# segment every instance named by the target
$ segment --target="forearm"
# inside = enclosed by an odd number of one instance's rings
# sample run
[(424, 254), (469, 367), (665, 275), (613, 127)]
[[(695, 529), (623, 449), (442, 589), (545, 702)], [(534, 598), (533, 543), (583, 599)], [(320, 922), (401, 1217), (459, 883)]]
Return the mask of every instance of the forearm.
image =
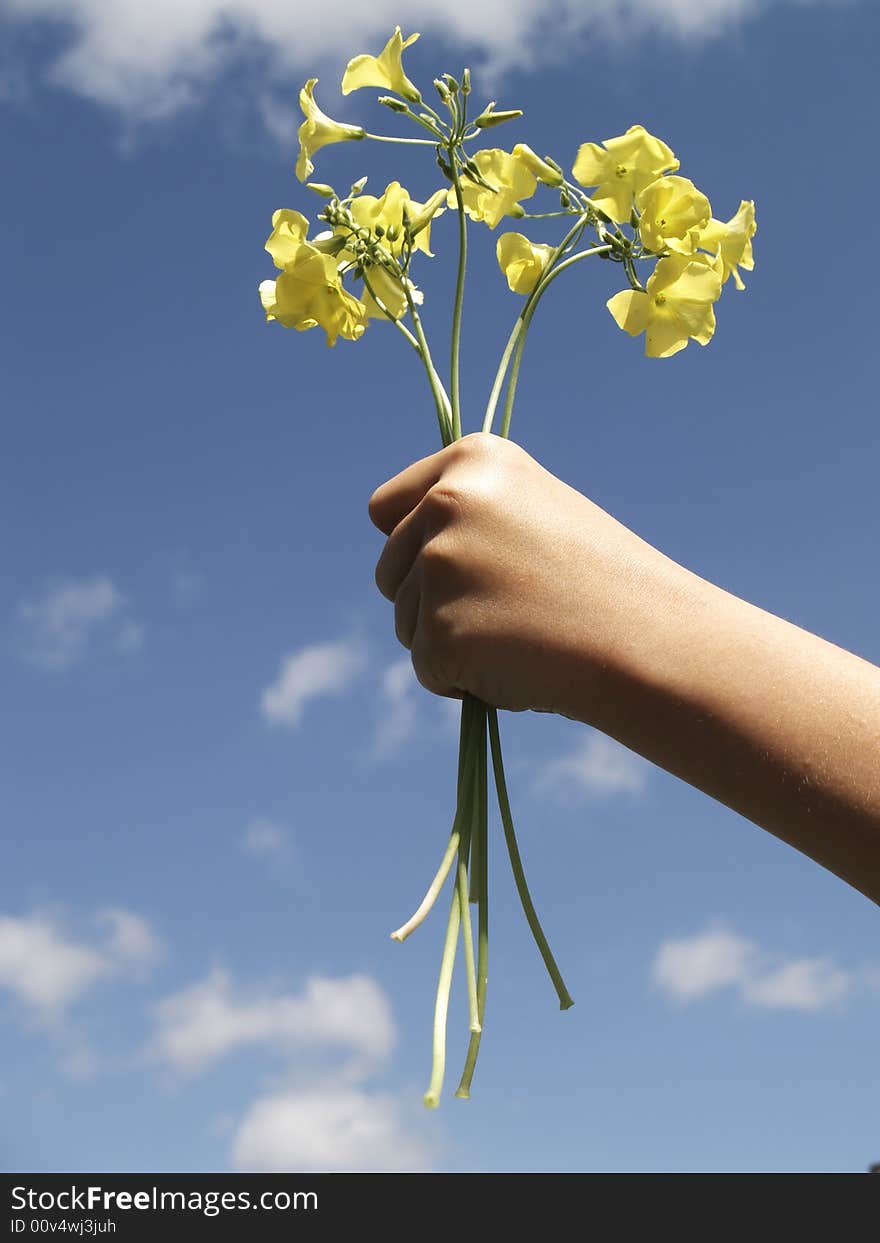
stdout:
[(571, 711), (791, 844), (880, 903), (880, 670), (869, 663), (698, 578), (651, 551), (639, 565), (629, 597), (630, 611), (625, 614), (587, 678), (572, 680), (581, 695)]

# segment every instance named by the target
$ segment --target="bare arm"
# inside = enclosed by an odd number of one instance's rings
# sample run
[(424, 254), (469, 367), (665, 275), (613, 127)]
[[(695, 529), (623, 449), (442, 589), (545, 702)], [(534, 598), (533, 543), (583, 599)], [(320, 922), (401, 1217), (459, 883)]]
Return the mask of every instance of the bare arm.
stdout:
[(371, 517), (389, 537), (376, 570), (377, 584), (395, 604), (396, 628), (424, 685), (442, 695), (470, 692), (499, 707), (556, 711), (594, 726), (788, 842), (880, 903), (880, 668), (708, 583), (666, 557), (543, 468), (524, 451), (495, 437), (474, 435), (414, 465), (376, 491), (370, 503)]

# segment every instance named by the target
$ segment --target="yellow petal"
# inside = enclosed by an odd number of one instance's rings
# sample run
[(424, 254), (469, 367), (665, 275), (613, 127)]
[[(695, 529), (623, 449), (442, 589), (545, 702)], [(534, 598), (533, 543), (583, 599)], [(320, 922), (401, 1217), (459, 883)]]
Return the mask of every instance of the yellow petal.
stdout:
[(687, 346), (689, 338), (688, 330), (670, 313), (658, 313), (652, 315), (646, 333), (645, 352), (648, 357), (659, 358), (669, 357), (679, 352)]
[(542, 159), (526, 144), (519, 143), (513, 146), (512, 155), (523, 163), (528, 170), (541, 182), (548, 185), (557, 187), (562, 185), (564, 179), (562, 173)]
[(513, 232), (500, 235), (496, 247), (496, 253), (499, 265), (507, 280), (510, 290), (516, 293), (527, 295), (535, 288), (546, 267), (554, 248), (548, 245), (534, 243), (520, 233)]
[[(470, 179), (465, 173), (461, 181), (464, 209), (472, 219), (485, 222), (490, 228), (496, 228), (503, 216), (523, 214), (519, 204), (520, 199), (531, 197), (537, 189), (537, 180), (525, 165), (508, 152), (495, 148), (487, 148), (475, 153), (473, 157), (481, 176), (490, 188)], [(448, 203), (451, 208), (456, 206), (455, 191), (449, 191)]]
[(594, 143), (584, 143), (579, 148), (572, 170), (574, 178), (584, 187), (598, 186), (603, 181), (610, 162), (608, 154), (603, 148)]
[(272, 218), (273, 230), (264, 247), (272, 257), (277, 267), (282, 269), (294, 260), (297, 250), (305, 242), (309, 225), (307, 218), (300, 213), (289, 209), (280, 209), (274, 213)]
[(605, 304), (620, 328), (632, 336), (636, 336), (647, 329), (650, 319), (650, 299), (648, 295), (634, 290), (624, 290), (614, 296)]
[(403, 40), (399, 25), (382, 52), (376, 57), (365, 54), (354, 57), (348, 64), (343, 77), (341, 88), (343, 96), (363, 87), (377, 87), (389, 90), (415, 103), (421, 100), (420, 92), (404, 73), (402, 65), (402, 52), (419, 38), (418, 32)]
[(376, 301), (377, 297), (394, 319), (399, 319), (406, 313), (408, 304), (401, 280), (397, 280), (392, 273), (381, 267), (373, 266), (368, 271), (365, 279), (363, 300), (368, 318), (388, 319), (387, 315)]
[(296, 168), (296, 175), (300, 181), (305, 181), (315, 169), (310, 156), (326, 145), (337, 142), (363, 139), (365, 135), (364, 128), (334, 121), (321, 111), (314, 97), (314, 88), (319, 79), (311, 78), (305, 84), (300, 92), (299, 101), (305, 119), (299, 128), (298, 135), (300, 147)]
[(709, 222), (711, 215), (709, 200), (689, 179), (673, 175), (658, 178), (649, 184), (638, 194), (636, 202), (641, 214), (639, 226), (641, 236), (648, 249), (658, 252), (669, 249), (688, 254), (693, 252), (700, 233)]

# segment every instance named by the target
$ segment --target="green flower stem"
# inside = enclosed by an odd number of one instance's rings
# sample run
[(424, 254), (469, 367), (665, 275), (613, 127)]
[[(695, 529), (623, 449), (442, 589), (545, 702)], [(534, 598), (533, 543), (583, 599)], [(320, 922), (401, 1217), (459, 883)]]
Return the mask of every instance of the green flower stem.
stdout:
[(454, 888), (441, 961), (435, 1005), (433, 1034), (432, 1071), (428, 1089), (422, 1098), (426, 1107), (435, 1109), (438, 1105), (445, 1072), (446, 1050), (446, 1028), (449, 1000), (460, 921), (460, 907), (458, 890)]
[(448, 149), (457, 208), (459, 236), (459, 252), (456, 284), (452, 323), (450, 381), (452, 409), (453, 433), (455, 440), (461, 437), (460, 369), (461, 328), (467, 256), (467, 220), (464, 208), (460, 178), (455, 155), (452, 149)]
[[(422, 98), (419, 101), (418, 106), (422, 108), (424, 112), (433, 118), (436, 127), (439, 129), (445, 128), (445, 123), (437, 111)], [(420, 119), (416, 113), (410, 110), (410, 114), (415, 120), (420, 121)], [(420, 123), (427, 124), (425, 121)]]
[[(467, 757), (477, 758), (477, 763), (470, 766), (473, 774), (473, 783), (468, 810), (470, 814), (462, 826), (458, 857), (457, 887), (466, 973), (471, 1033), (478, 1033), (481, 1029), (479, 1015), (477, 981), (474, 958), (473, 936), (469, 900), (468, 857), (474, 855), (473, 829), (479, 822), (478, 810), (480, 799), (480, 761), (475, 747), (471, 746)], [(474, 700), (479, 718), (480, 738), (472, 740), (482, 749), (482, 756), (485, 761), (485, 744), (486, 721), (485, 708)]]
[(473, 783), (475, 778), (476, 760), (474, 728), (476, 723), (474, 709), (475, 701), (468, 695), (463, 702), (460, 732), (457, 805), (450, 837), (440, 865), (419, 907), (405, 924), (390, 934), (391, 938), (401, 943), (422, 924), (433, 907), (451, 869), (462, 838), (462, 826), (471, 824), (472, 816)]
[(501, 425), (500, 434), (504, 439), (508, 437), (524, 347), (529, 326), (541, 297), (555, 278), (574, 263), (597, 254), (608, 253), (613, 249), (611, 245), (601, 245), (578, 253), (565, 259), (546, 274), (533, 291), (533, 295), (524, 311), (520, 328), (515, 344)]
[(570, 216), (574, 214), (579, 214), (576, 209), (562, 209), (557, 211), (537, 213), (524, 212), (520, 219), (537, 219)]
[(447, 847), (439, 868), (418, 908), (406, 923), (390, 934), (391, 939), (401, 943), (422, 924), (435, 904), (453, 864), (460, 841), (460, 832), (458, 826), (458, 820), (456, 817), (455, 826), (451, 832)]
[(434, 147), (437, 145), (436, 141), (431, 139), (410, 138), (393, 136), (383, 136), (365, 132), (364, 137), (374, 141), (403, 144), (412, 145), (426, 145)]
[(474, 801), (472, 806), (471, 831), (471, 847), (469, 881), (469, 899), (471, 904), (480, 904), (480, 882), (482, 860), (480, 846), (480, 819), (481, 811), (480, 792), (482, 788), (480, 784), (480, 758), (485, 759), (486, 740), (485, 733), (486, 727), (485, 718), (486, 706), (481, 704), (482, 713), (481, 724), (481, 738), (473, 738), (473, 746), (478, 755), (476, 779), (477, 783)]
[[(487, 433), (492, 431), (495, 412), (512, 354), (531, 308), (540, 295), (541, 281), (527, 298), (514, 325), (498, 366), (487, 405), (482, 430)], [(589, 216), (585, 213), (565, 236), (549, 258), (548, 267), (552, 265), (570, 244), (574, 242), (586, 226)]]
[(515, 322), (500, 360), (487, 405), (482, 429), (485, 434), (491, 432), (495, 413), (510, 361), (512, 355), (523, 326), (527, 303)]
[(485, 722), (495, 710), (487, 708), (480, 740), (478, 809), (476, 842), (472, 846), (472, 856), (477, 859), (478, 883), (478, 945), (477, 968), (477, 1010), (479, 1031), (471, 1033), (460, 1083), (455, 1094), (459, 1099), (469, 1099), (472, 1079), (480, 1047), (485, 1014), (488, 974), (488, 787)]
[(453, 437), (450, 419), (451, 408), (448, 395), (436, 370), (420, 318), (408, 284), (404, 283), (404, 292), (412, 318), (416, 336), (420, 349), (420, 354), (425, 367), (435, 402), (441, 438), (444, 447), (451, 443)]
[(490, 708), (488, 712), (488, 726), (495, 782), (506, 842), (517, 889), (530, 928), (556, 990), (561, 1009), (566, 1010), (574, 1004), (555, 961), (535, 910), (525, 877), (511, 813), (504, 771), (496, 709)]

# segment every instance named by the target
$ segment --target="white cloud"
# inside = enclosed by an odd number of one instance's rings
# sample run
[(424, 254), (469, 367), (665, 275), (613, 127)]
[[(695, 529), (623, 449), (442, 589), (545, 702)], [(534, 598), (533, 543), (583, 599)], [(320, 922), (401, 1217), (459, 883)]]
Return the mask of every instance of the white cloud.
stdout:
[(106, 955), (121, 966), (144, 967), (152, 966), (160, 958), (162, 949), (159, 939), (147, 920), (134, 912), (118, 907), (110, 907), (98, 912), (97, 921), (107, 929)]
[(415, 1172), (430, 1167), (426, 1146), (405, 1127), (398, 1103), (388, 1095), (368, 1092), (356, 1087), (329, 1087), (324, 1090), (281, 1092), (256, 1099), (247, 1111), (234, 1136), (231, 1159), (235, 1169), (259, 1172), (282, 1172), (292, 1170), (311, 1172)]
[(0, 916), (0, 984), (45, 1021), (58, 1022), (65, 1010), (84, 995), (100, 980), (121, 973), (134, 965), (144, 966), (155, 958), (159, 943), (144, 919), (122, 908), (109, 908), (97, 917), (109, 929), (105, 944), (88, 944), (65, 933), (51, 916), (40, 913), (23, 916)]
[(686, 1003), (725, 989), (733, 989), (747, 1005), (770, 1009), (784, 1009), (812, 1012), (830, 1008), (842, 1002), (861, 985), (870, 986), (874, 968), (848, 970), (839, 967), (826, 957), (785, 959), (782, 955), (768, 955), (753, 942), (721, 927), (711, 927), (693, 937), (667, 940), (658, 948), (651, 969), (652, 982), (672, 1000)]
[(550, 791), (565, 794), (576, 793), (592, 795), (637, 794), (644, 788), (648, 766), (647, 762), (620, 744), (600, 733), (591, 732), (581, 739), (570, 754), (549, 762), (543, 766), (536, 783), (536, 789), (543, 792)]
[[(662, 34), (690, 41), (717, 36), (732, 25), (784, 3), (835, 3), (841, 0), (485, 0), (477, 6), (469, 0), (374, 0), (368, 5), (336, 0), (312, 7), (285, 0), (113, 0), (0, 0), (0, 17), (15, 23), (53, 22), (67, 36), (49, 69), (49, 81), (143, 121), (163, 119), (200, 100), (222, 71), (246, 57), (262, 67), (254, 73), (264, 87), (267, 81), (282, 83), (289, 98), (290, 81), (325, 66), (337, 76), (343, 55), (379, 50), (395, 25), (460, 42), (475, 65), (486, 61), (495, 75), (512, 66), (534, 66), (536, 59), (553, 60), (602, 37), (619, 41)], [(277, 107), (263, 102), (263, 113), (276, 130), (282, 125)]]
[(241, 847), (244, 852), (255, 857), (282, 859), (290, 854), (290, 834), (287, 828), (274, 822), (262, 819), (256, 819), (248, 824), (241, 838)]
[(48, 590), (41, 598), (23, 602), (19, 607), (19, 617), (29, 633), (26, 654), (32, 662), (47, 670), (67, 668), (81, 659), (93, 634), (103, 625), (118, 615), (125, 605), (125, 598), (107, 575), (97, 575), (89, 579), (66, 582)]
[(365, 657), (360, 645), (350, 638), (334, 642), (320, 643), (305, 647), (284, 657), (277, 679), (263, 691), (261, 699), (262, 714), (271, 722), (291, 726), (298, 724), (309, 701), (322, 696), (341, 694), (348, 690), (364, 667)]
[(152, 1047), (154, 1057), (180, 1072), (195, 1073), (241, 1048), (263, 1046), (287, 1055), (306, 1049), (319, 1050), (329, 1047), (355, 1054), (369, 1062), (377, 1062), (387, 1057), (396, 1039), (388, 1001), (376, 983), (366, 975), (335, 979), (312, 977), (300, 996), (236, 990), (226, 972), (217, 967), (203, 981), (163, 999), (156, 1008), (157, 1027)]
[(658, 949), (652, 968), (652, 978), (655, 985), (668, 996), (678, 1001), (687, 1002), (727, 987), (741, 984), (746, 977), (757, 950), (752, 943), (722, 928), (708, 930), (693, 937), (666, 941)]
[(396, 661), (385, 670), (382, 680), (379, 700), (377, 722), (374, 733), (371, 757), (376, 760), (387, 758), (397, 752), (416, 732), (419, 686), (412, 667), (411, 659), (407, 656)]
[(46, 917), (39, 915), (21, 917), (0, 916), (0, 986), (10, 990), (17, 998), (47, 1017), (55, 1017), (94, 985), (108, 970), (108, 961), (99, 950), (68, 938)]
[(752, 1004), (769, 1008), (785, 1008), (809, 1011), (824, 1009), (841, 1001), (851, 992), (855, 981), (853, 973), (842, 969), (826, 958), (796, 960), (768, 970), (743, 984), (744, 999)]

